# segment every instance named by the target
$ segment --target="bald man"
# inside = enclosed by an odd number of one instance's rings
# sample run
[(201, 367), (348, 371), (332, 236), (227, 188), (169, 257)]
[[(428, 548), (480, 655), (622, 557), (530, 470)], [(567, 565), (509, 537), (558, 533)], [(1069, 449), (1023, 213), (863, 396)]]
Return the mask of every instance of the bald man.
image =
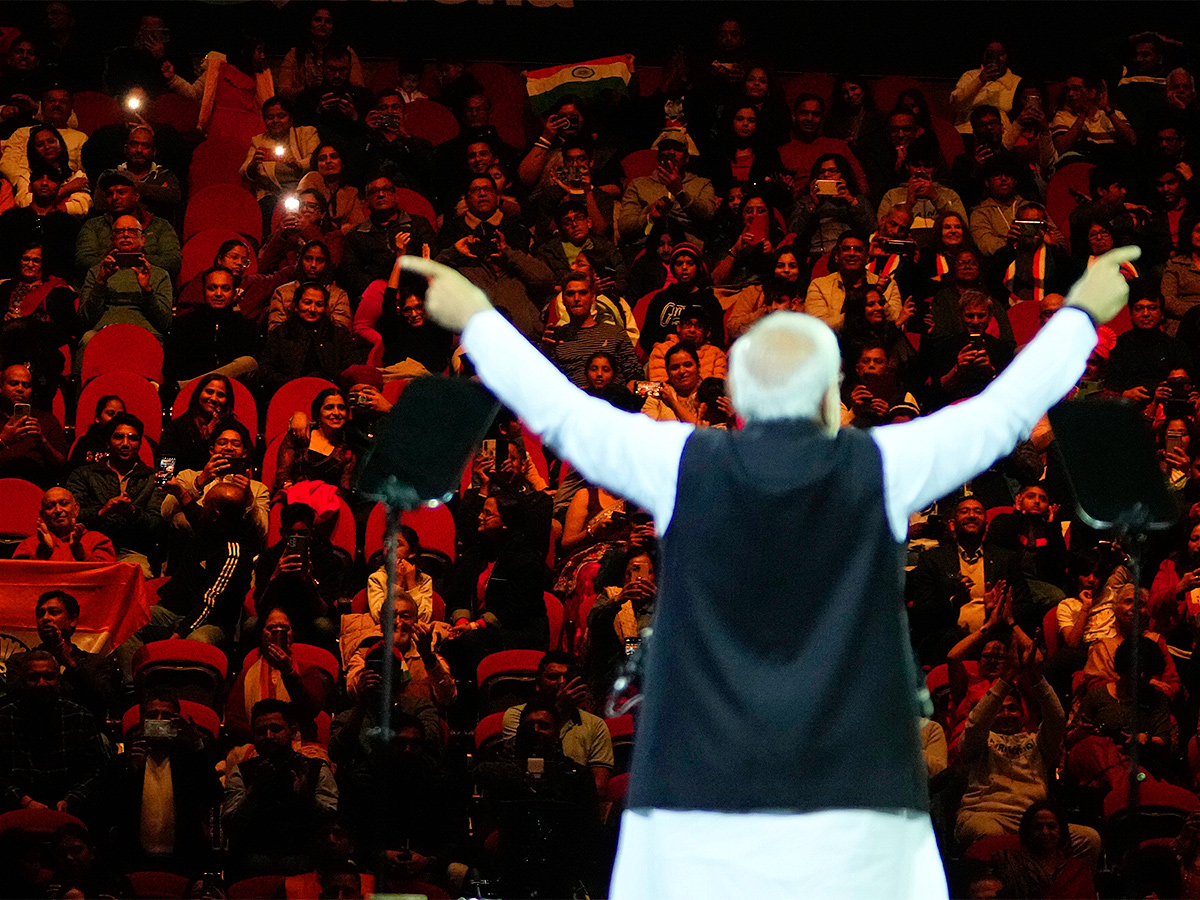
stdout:
[(27, 559), (88, 562), (115, 562), (115, 551), (111, 540), (100, 532), (88, 530), (78, 521), (80, 506), (73, 494), (65, 488), (55, 487), (47, 490), (43, 495), (36, 533), (21, 542), (14, 553), (13, 559)]
[(946, 898), (947, 889), (928, 812), (928, 790), (918, 731), (917, 684), (902, 598), (903, 548), (910, 515), (982, 471), (1015, 444), (1076, 382), (1096, 341), (1095, 325), (1115, 317), (1129, 293), (1117, 265), (1139, 254), (1133, 247), (1103, 256), (1071, 291), (1069, 304), (983, 394), (935, 415), (868, 431), (839, 427), (839, 350), (833, 331), (810, 315), (776, 311), (756, 323), (730, 348), (728, 374), (731, 401), (746, 425), (739, 431), (700, 428), (627, 414), (576, 389), (493, 309), (485, 295), (456, 273), (431, 261), (405, 257), (404, 266), (428, 276), (427, 311), (442, 326), (457, 331), (483, 383), (587, 479), (650, 510), (663, 543), (653, 637), (645, 644), (642, 711), (611, 894), (615, 898), (794, 897), (798, 887), (823, 898)]
[(56, 481), (66, 460), (68, 447), (61, 423), (49, 412), (33, 408), (33, 380), (31, 372), (25, 365), (9, 365), (0, 375), (0, 477), (20, 478), (47, 488)]

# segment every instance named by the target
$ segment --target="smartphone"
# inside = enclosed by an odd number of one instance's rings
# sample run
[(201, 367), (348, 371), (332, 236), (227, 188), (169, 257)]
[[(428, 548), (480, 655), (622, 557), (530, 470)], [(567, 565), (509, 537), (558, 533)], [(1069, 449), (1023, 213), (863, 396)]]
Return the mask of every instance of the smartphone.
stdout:
[(624, 639), (624, 654), (627, 658), (631, 656), (639, 649), (641, 641), (640, 637), (628, 637)]
[(160, 460), (158, 468), (155, 473), (155, 484), (157, 488), (162, 489), (174, 476), (177, 462), (176, 457), (170, 456), (165, 456)]
[(767, 220), (763, 217), (756, 217), (750, 221), (747, 230), (751, 234), (752, 243), (757, 244), (763, 243), (767, 239), (768, 225)]
[(1179, 435), (1166, 435), (1165, 440), (1165, 448), (1167, 452), (1181, 452), (1183, 448), (1183, 437)]
[(838, 181), (830, 179), (818, 179), (815, 181), (816, 187), (816, 191), (819, 196), (836, 196), (838, 192)]
[(275, 157), (280, 158), (284, 157), (287, 153), (287, 149), (284, 145), (280, 144), (275, 146), (273, 152)]
[(32, 406), (28, 403), (15, 403), (13, 407), (13, 412), (12, 419), (18, 420), (32, 415)]
[(174, 723), (168, 720), (154, 719), (143, 722), (143, 736), (149, 740), (167, 740), (175, 738), (177, 734), (176, 728)]
[(1035, 237), (1040, 235), (1045, 231), (1046, 223), (1039, 220), (1029, 220), (1017, 219), (1012, 223), (1018, 227), (1022, 237)]
[(227, 458), (228, 470), (226, 474), (237, 475), (248, 475), (250, 467), (250, 461), (243, 457)]
[(285, 651), (290, 650), (290, 641), (286, 627), (276, 627), (268, 630), (268, 639), (270, 643)]
[(285, 211), (294, 213), (298, 211), (300, 207), (300, 202), (298, 197), (294, 195), (290, 195), (284, 198), (284, 207)]
[(637, 396), (644, 397), (657, 397), (661, 396), (663, 385), (661, 382), (649, 381), (636, 381), (634, 387), (634, 392)]
[(915, 241), (907, 240), (893, 240), (885, 239), (880, 241), (881, 247), (891, 254), (902, 256), (910, 256), (915, 254), (917, 250), (917, 245)]
[(113, 256), (118, 268), (134, 268), (140, 266), (142, 258), (142, 254), (138, 252), (113, 252)]
[(478, 230), (476, 236), (476, 241), (473, 248), (474, 255), (479, 258), (491, 256), (498, 252), (498, 243), (495, 236), (494, 230), (489, 227), (484, 224)]
[(526, 772), (527, 775), (534, 778), (541, 778), (545, 772), (545, 762), (544, 758), (530, 757), (527, 759)]
[(306, 559), (309, 540), (307, 535), (303, 534), (294, 534), (287, 537), (285, 547), (285, 555), (296, 555)]

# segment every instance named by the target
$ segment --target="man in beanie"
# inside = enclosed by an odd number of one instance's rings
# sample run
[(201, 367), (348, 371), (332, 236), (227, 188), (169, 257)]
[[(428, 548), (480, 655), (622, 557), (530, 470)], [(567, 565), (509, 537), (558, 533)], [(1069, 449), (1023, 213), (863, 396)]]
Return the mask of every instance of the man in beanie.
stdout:
[(144, 245), (142, 251), (150, 264), (166, 271), (173, 280), (178, 278), (182, 262), (182, 252), (177, 234), (166, 219), (152, 214), (139, 202), (139, 183), (126, 171), (111, 169), (101, 173), (96, 192), (104, 197), (107, 211), (101, 216), (89, 218), (80, 229), (75, 248), (75, 266), (79, 276), (98, 264), (114, 249), (113, 231), (116, 220), (123, 216), (133, 216), (139, 220)]
[(649, 230), (662, 219), (674, 220), (685, 230), (688, 240), (702, 247), (710, 223), (716, 213), (717, 200), (712, 181), (688, 172), (689, 156), (687, 146), (674, 138), (661, 140), (657, 147), (658, 166), (653, 174), (633, 179), (626, 189), (619, 206), (618, 225), (622, 244), (628, 247), (641, 247)]

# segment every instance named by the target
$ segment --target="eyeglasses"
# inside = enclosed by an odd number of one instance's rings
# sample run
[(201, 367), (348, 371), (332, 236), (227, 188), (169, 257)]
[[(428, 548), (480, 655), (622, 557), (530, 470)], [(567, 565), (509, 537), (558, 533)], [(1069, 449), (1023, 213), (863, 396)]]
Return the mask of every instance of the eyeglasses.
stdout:
[(389, 186), (369, 187), (365, 190), (367, 195), (390, 194), (395, 192), (394, 186), (388, 185)]
[(142, 234), (142, 229), (137, 227), (130, 228), (114, 228), (111, 232), (115, 235), (137, 235)]

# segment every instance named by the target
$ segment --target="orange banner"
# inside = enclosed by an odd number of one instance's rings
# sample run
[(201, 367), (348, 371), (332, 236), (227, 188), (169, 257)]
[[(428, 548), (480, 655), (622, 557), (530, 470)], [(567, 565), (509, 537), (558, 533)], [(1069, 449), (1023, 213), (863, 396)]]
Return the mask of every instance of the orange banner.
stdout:
[(40, 643), (34, 616), (37, 597), (50, 590), (60, 589), (74, 596), (81, 606), (74, 642), (81, 648), (93, 652), (108, 653), (149, 621), (150, 602), (140, 567), (126, 563), (104, 563), (19, 560), (0, 560), (0, 633), (11, 635), (32, 647)]

